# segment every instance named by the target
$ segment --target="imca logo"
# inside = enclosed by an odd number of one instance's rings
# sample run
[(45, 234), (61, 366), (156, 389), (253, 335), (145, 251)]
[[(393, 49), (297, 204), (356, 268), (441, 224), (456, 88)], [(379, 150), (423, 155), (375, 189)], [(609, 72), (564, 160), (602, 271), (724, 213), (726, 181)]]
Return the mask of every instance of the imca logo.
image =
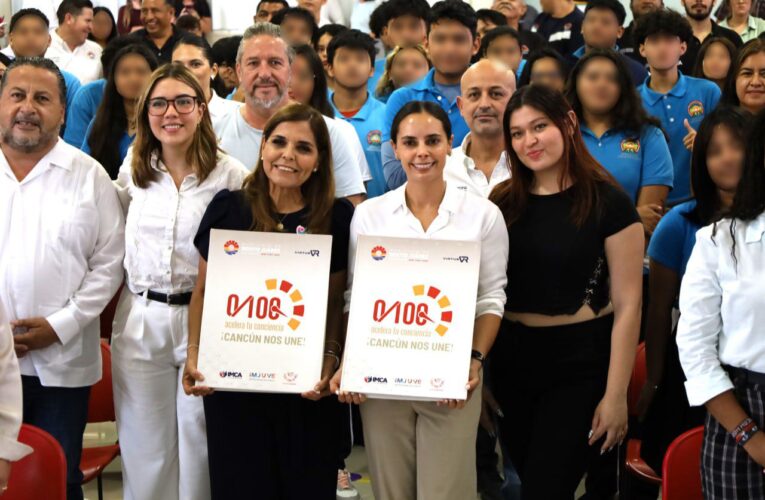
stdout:
[(229, 371), (220, 371), (219, 374), (220, 378), (242, 378), (242, 376), (241, 372)]
[(373, 383), (387, 384), (388, 382), (386, 377), (370, 376), (366, 376), (368, 377), (364, 377), (364, 382), (368, 384)]

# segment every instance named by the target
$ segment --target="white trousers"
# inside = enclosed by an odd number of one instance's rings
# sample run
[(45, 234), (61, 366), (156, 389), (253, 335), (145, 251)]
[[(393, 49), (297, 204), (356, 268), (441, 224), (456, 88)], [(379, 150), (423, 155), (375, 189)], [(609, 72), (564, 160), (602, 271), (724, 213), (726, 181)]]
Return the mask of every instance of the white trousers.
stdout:
[(202, 398), (184, 395), (181, 379), (186, 356), (188, 333), (188, 306), (171, 306), (138, 296), (124, 289), (116, 311), (112, 339), (113, 380), (117, 425), (123, 468), (124, 500), (210, 500), (210, 493), (206, 431)]

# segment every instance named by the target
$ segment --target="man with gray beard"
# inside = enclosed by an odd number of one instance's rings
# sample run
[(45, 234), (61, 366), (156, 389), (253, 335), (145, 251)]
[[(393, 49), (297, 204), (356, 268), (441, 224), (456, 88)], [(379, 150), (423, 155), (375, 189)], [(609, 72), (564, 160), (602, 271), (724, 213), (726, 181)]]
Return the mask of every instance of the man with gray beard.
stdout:
[[(236, 68), (240, 83), (245, 95), (245, 105), (218, 120), (214, 127), (222, 149), (251, 169), (255, 168), (260, 150), (263, 129), (268, 120), (279, 110), (292, 102), (287, 93), (291, 75), (291, 65), (295, 52), (282, 38), (279, 26), (268, 23), (256, 23), (245, 31), (238, 51)], [(369, 170), (360, 144), (351, 126), (349, 135), (338, 120), (324, 117), (330, 135), (336, 197), (348, 197), (355, 205), (363, 200), (365, 193), (362, 172)]]
[(61, 444), (67, 460), (67, 500), (82, 500), (80, 461), (90, 388), (102, 377), (99, 316), (122, 282), (124, 249), (124, 220), (116, 192), (103, 166), (57, 137), (65, 116), (65, 90), (63, 77), (53, 62), (42, 58), (17, 58), (8, 68), (0, 85), (0, 214), (0, 302), (8, 314), (14, 337), (14, 347), (19, 360), (23, 391), (23, 421), (48, 431)]

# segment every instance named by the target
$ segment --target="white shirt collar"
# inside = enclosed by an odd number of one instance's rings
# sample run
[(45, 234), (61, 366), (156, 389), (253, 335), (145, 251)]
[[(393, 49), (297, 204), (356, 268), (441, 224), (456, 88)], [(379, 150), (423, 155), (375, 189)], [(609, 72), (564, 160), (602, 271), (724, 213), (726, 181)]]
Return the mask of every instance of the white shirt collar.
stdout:
[[(38, 173), (53, 167), (58, 167), (70, 171), (72, 170), (72, 163), (73, 159), (72, 150), (66, 147), (62, 139), (57, 138), (54, 147), (44, 156), (39, 160), (30, 173), (22, 182), (30, 180), (40, 174)], [(0, 164), (7, 175), (14, 179), (16, 179), (4, 154), (0, 149)]]
[[(457, 213), (462, 198), (464, 198), (464, 193), (452, 187), (447, 183), (444, 196), (439, 207), (439, 214), (443, 209), (451, 214)], [(409, 213), (409, 209), (406, 203), (406, 197), (405, 192), (408, 182), (393, 191), (391, 206), (391, 212), (395, 213), (401, 209), (405, 213)]]
[(762, 237), (765, 232), (765, 212), (763, 212), (755, 219), (749, 222), (746, 227), (745, 234), (745, 242), (748, 243), (758, 242), (762, 240)]

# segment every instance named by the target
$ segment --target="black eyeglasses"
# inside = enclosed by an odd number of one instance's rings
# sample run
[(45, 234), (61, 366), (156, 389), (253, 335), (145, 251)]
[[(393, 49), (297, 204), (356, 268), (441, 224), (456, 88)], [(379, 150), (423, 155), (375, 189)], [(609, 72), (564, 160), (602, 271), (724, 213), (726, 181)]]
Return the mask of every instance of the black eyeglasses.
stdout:
[(153, 116), (161, 116), (165, 114), (170, 104), (174, 106), (175, 110), (180, 114), (188, 114), (194, 111), (198, 100), (195, 96), (182, 95), (172, 99), (168, 99), (160, 97), (151, 99), (149, 100), (148, 113)]

